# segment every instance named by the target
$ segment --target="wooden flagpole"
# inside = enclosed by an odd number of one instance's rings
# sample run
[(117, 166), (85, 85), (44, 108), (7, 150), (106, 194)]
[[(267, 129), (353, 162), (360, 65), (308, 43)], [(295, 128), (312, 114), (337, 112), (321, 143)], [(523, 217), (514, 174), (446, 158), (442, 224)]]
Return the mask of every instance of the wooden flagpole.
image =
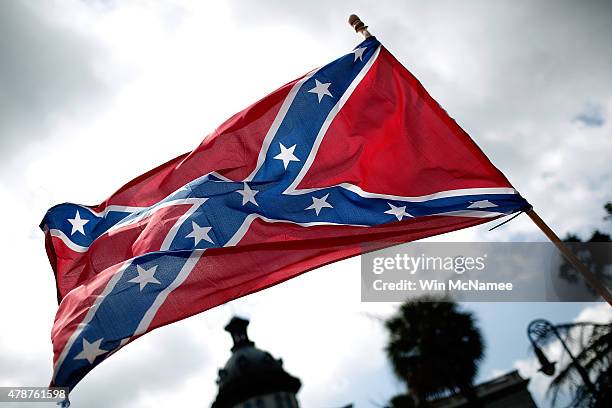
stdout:
[[(525, 212), (535, 224), (559, 250), (575, 269), (581, 273), (593, 288), (612, 306), (612, 294), (602, 284), (597, 278), (575, 255), (570, 249), (556, 234), (539, 216), (532, 208)], [(354, 28), (356, 32), (363, 35), (366, 39), (371, 37), (368, 27), (357, 15), (351, 14), (347, 22)]]
[(525, 212), (535, 224), (559, 250), (575, 269), (579, 271), (594, 289), (612, 306), (612, 296), (606, 287), (602, 284), (588, 267), (581, 262), (571, 250), (557, 235), (539, 216), (533, 209), (531, 209)]

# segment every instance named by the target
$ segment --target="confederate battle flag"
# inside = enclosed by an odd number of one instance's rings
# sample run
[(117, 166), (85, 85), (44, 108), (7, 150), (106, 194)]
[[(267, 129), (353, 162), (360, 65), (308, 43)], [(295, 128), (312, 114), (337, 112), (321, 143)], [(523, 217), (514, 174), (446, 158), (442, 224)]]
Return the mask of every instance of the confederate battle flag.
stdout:
[(48, 255), (55, 274), (60, 304), (52, 331), (54, 355), (53, 385), (73, 388), (92, 368), (132, 340), (149, 331), (283, 281), (320, 266), (364, 252), (364, 243), (370, 250), (468, 227), (529, 208), (528, 204), (455, 121), (431, 97), (420, 83), (372, 36), (344, 56), (285, 85), (228, 120), (194, 149), (132, 180), (99, 205), (89, 206), (67, 203), (50, 208), (42, 222)]

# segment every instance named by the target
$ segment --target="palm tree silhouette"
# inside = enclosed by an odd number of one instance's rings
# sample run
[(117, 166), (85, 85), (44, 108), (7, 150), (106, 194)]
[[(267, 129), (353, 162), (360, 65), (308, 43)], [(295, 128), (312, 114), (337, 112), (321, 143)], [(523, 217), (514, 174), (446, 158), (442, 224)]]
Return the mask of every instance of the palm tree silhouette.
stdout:
[[(588, 240), (584, 240), (574, 233), (568, 233), (564, 239), (573, 249), (582, 262), (594, 273), (597, 278), (601, 280), (604, 286), (609, 287), (612, 283), (612, 276), (608, 273), (611, 259), (609, 251), (609, 244), (602, 244), (612, 242), (612, 237), (606, 233), (596, 229)], [(588, 283), (583, 281), (580, 275), (564, 258), (559, 271), (560, 277), (568, 282), (576, 284), (582, 281), (592, 294), (597, 294), (596, 290), (591, 287)], [(612, 201), (604, 205), (607, 215), (602, 219), (607, 220), (612, 220)]]
[[(576, 362), (569, 361), (554, 378), (549, 387), (547, 394), (552, 397), (551, 406), (557, 406), (559, 396), (569, 389), (572, 400), (568, 407), (577, 407), (602, 408), (612, 406), (612, 322), (605, 324), (601, 324), (590, 322), (576, 322), (554, 326), (567, 343), (573, 346), (579, 353), (575, 356)], [(593, 383), (594, 387), (594, 393), (589, 391), (589, 389), (580, 378), (576, 363), (582, 366)], [(541, 341), (545, 344), (556, 340), (550, 331)]]
[(403, 303), (397, 312), (385, 322), (389, 337), (386, 353), (398, 378), (405, 382), (416, 406), (427, 406), (427, 401), (436, 398), (459, 392), (467, 399), (469, 406), (476, 407), (483, 406), (478, 400), (472, 384), (484, 355), (485, 345), (479, 330), (476, 325), (474, 316), (468, 312), (458, 310), (457, 304), (446, 300), (426, 297)]

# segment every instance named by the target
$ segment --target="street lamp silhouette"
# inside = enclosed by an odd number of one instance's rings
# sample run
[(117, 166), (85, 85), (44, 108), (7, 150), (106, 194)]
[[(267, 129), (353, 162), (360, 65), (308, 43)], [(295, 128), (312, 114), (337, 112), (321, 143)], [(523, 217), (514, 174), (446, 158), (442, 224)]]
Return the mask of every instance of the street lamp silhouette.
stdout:
[(531, 343), (537, 358), (541, 366), (539, 371), (548, 376), (554, 375), (555, 371), (555, 362), (550, 362), (542, 350), (537, 343), (541, 340), (545, 338), (551, 333), (559, 340), (565, 351), (569, 356), (587, 388), (592, 395), (596, 395), (596, 390), (587, 373), (584, 368), (576, 359), (561, 336), (555, 325), (548, 321), (543, 319), (536, 319), (529, 324), (527, 328), (527, 335)]
[(539, 371), (548, 376), (553, 376), (555, 372), (555, 362), (550, 362), (540, 347), (532, 341), (532, 345), (534, 349), (536, 355), (541, 366)]

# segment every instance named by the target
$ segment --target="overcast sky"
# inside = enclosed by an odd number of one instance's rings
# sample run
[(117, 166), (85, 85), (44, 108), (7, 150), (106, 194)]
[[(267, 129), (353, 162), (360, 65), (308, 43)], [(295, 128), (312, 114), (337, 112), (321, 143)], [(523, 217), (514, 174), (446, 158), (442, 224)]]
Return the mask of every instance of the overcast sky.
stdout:
[[(96, 205), (129, 179), (198, 145), (202, 138), (228, 117), (288, 81), (349, 51), (361, 40), (346, 24), (347, 15), (355, 11), (399, 60), (417, 76), (434, 97), (463, 126), (516, 187), (560, 234), (573, 231), (586, 236), (595, 228), (604, 228), (602, 205), (612, 199), (612, 52), (612, 3), (605, 1), (466, 1), (310, 2), (264, 1), (201, 2), (88, 0), (84, 1), (7, 1), (0, 2), (0, 185), (4, 234), (0, 234), (3, 268), (0, 290), (0, 385), (45, 385), (51, 376), (50, 330), (57, 306), (53, 278), (38, 225), (47, 207), (64, 201)], [(305, 407), (331, 407), (353, 402), (359, 407), (378, 406), (404, 389), (392, 376), (383, 354), (385, 335), (379, 322), (369, 316), (388, 316), (396, 305), (360, 303), (358, 257), (316, 270), (296, 279), (156, 331), (136, 341), (92, 371), (71, 395), (75, 407), (135, 407), (209, 405), (216, 395), (215, 374), (229, 356), (230, 338), (221, 330), (234, 312), (252, 318), (250, 334), (259, 346), (284, 359), (287, 370), (304, 382), (299, 397)], [(463, 307), (476, 313), (488, 346), (480, 380), (517, 368), (532, 378), (531, 389), (540, 402), (546, 383), (536, 373), (524, 333), (527, 322), (541, 316), (559, 323), (576, 319), (610, 319), (610, 306), (590, 304), (467, 304)], [(437, 240), (529, 241), (545, 239), (523, 215), (502, 228), (490, 232), (483, 226), (444, 235)]]

